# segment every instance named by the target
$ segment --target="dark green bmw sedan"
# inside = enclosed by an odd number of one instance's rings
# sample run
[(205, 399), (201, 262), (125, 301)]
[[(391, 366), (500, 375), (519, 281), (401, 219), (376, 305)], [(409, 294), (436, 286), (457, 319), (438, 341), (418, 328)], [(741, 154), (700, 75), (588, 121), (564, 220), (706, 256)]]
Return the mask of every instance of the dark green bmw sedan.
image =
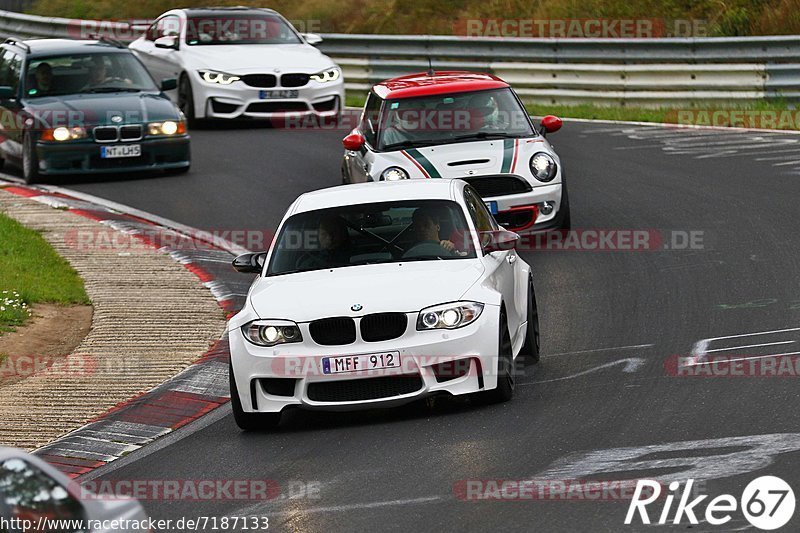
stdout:
[(176, 80), (163, 79), (158, 86), (138, 59), (123, 45), (110, 41), (85, 41), (54, 39), (20, 41), (8, 39), (0, 47), (0, 160), (20, 166), (26, 183), (32, 183), (61, 174), (110, 173), (161, 170), (171, 173), (183, 173), (190, 169), (190, 141), (184, 116), (162, 91), (175, 88)]

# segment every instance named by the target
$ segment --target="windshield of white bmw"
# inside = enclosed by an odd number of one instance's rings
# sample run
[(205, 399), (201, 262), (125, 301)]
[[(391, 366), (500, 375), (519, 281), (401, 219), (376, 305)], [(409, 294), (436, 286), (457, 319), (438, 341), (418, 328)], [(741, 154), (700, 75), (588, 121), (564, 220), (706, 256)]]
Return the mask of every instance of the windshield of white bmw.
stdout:
[(268, 276), (361, 265), (400, 262), (467, 259), (476, 257), (473, 240), (461, 208), (456, 202), (444, 200), (416, 200), (396, 202), (362, 204), (311, 211), (294, 215), (287, 220), (279, 234), (267, 271)]
[(249, 13), (251, 14), (226, 14), (222, 16), (199, 16), (187, 18), (186, 37), (186, 43), (191, 46), (200, 45), (257, 44), (301, 44), (302, 40), (289, 24), (280, 17), (274, 15)]
[(531, 136), (534, 132), (528, 114), (509, 88), (468, 92), (389, 100), (384, 103), (379, 124), (380, 133), (378, 143), (378, 150), (392, 150), (439, 144)]
[(25, 77), (25, 95), (30, 98), (85, 93), (157, 91), (158, 90), (149, 74), (131, 53), (107, 53), (75, 54), (44, 57), (38, 57), (28, 62)]

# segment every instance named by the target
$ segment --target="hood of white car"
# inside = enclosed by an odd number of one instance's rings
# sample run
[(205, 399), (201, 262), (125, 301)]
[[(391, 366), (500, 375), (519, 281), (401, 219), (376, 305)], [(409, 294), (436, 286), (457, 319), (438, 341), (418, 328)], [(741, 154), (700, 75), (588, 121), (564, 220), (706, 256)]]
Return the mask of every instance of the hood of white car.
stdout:
[(235, 74), (256, 73), (274, 73), (274, 69), (279, 69), (282, 73), (293, 72), (313, 74), (335, 65), (333, 61), (311, 45), (303, 44), (278, 44), (258, 45), (223, 45), (189, 46), (184, 47), (187, 62), (192, 63), (195, 68), (207, 68)]
[[(479, 259), (458, 259), (357, 266), (260, 278), (251, 292), (251, 304), (260, 318), (288, 319), (297, 322), (306, 322), (326, 317), (343, 316), (358, 316), (381, 312), (415, 312), (429, 306), (458, 300), (482, 275), (483, 267)], [(358, 312), (350, 310), (353, 305), (361, 306)]]

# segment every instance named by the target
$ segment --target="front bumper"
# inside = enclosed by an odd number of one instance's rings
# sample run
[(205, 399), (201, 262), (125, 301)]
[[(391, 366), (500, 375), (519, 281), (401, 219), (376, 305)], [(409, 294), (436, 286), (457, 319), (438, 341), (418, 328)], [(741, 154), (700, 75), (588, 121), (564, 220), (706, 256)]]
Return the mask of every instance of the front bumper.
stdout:
[[(307, 324), (299, 324), (304, 342), (272, 348), (260, 347), (246, 341), (240, 329), (235, 327), (229, 331), (231, 362), (242, 406), (246, 412), (278, 412), (290, 406), (322, 410), (349, 410), (400, 405), (437, 393), (461, 395), (495, 388), (497, 383), (499, 307), (487, 305), (479, 319), (474, 323), (456, 330), (416, 331), (417, 313), (408, 313), (408, 327), (404, 335), (391, 341), (369, 342), (358, 340), (354, 344), (343, 346), (315, 346), (311, 339)], [(401, 360), (401, 368), (330, 374), (323, 374), (323, 357), (384, 353), (398, 352)]]
[(305, 86), (288, 88), (278, 87), (266, 88), (262, 90), (296, 90), (298, 94), (297, 98), (274, 99), (260, 99), (261, 89), (249, 86), (240, 80), (228, 85), (210, 84), (201, 80), (198, 75), (193, 84), (193, 94), (195, 102), (195, 116), (199, 118), (210, 118), (229, 119), (244, 118), (265, 119), (283, 117), (288, 115), (302, 117), (308, 116), (335, 117), (339, 115), (343, 107), (344, 99), (344, 84), (341, 77), (335, 82), (321, 83), (311, 80)]
[[(499, 224), (508, 230), (521, 234), (531, 233), (560, 227), (561, 213), (562, 183), (534, 187), (531, 192), (484, 198), (485, 203), (496, 202), (498, 212), (494, 215)], [(546, 201), (552, 206), (552, 212), (544, 214), (541, 209)]]
[[(60, 143), (52, 142), (37, 142), (36, 147), (39, 164), (39, 172), (45, 175), (146, 171), (150, 170), (184, 168), (190, 165), (190, 135), (180, 135), (173, 137), (145, 138), (141, 140), (123, 143), (97, 143), (90, 140)], [(100, 157), (101, 145), (111, 146), (122, 145), (141, 144), (141, 155), (137, 157), (104, 159)]]

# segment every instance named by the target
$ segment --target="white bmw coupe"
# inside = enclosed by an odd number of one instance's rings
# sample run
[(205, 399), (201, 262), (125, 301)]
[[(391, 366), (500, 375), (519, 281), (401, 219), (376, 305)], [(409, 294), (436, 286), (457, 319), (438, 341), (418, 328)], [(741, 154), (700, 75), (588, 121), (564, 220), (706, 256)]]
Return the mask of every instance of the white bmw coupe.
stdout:
[(476, 192), (463, 180), (411, 180), (335, 187), (301, 195), (287, 210), (270, 251), (242, 255), (233, 262), (238, 271), (259, 274), (251, 287), (244, 308), (230, 320), (228, 328), (231, 356), (230, 379), (233, 411), (239, 428), (251, 430), (278, 425), (283, 409), (294, 406), (312, 409), (346, 410), (398, 405), (438, 393), (461, 395), (476, 393), (491, 401), (508, 401), (515, 388), (515, 362), (522, 355), (535, 362), (540, 354), (538, 316), (530, 267), (515, 251), (518, 235), (499, 227)]

